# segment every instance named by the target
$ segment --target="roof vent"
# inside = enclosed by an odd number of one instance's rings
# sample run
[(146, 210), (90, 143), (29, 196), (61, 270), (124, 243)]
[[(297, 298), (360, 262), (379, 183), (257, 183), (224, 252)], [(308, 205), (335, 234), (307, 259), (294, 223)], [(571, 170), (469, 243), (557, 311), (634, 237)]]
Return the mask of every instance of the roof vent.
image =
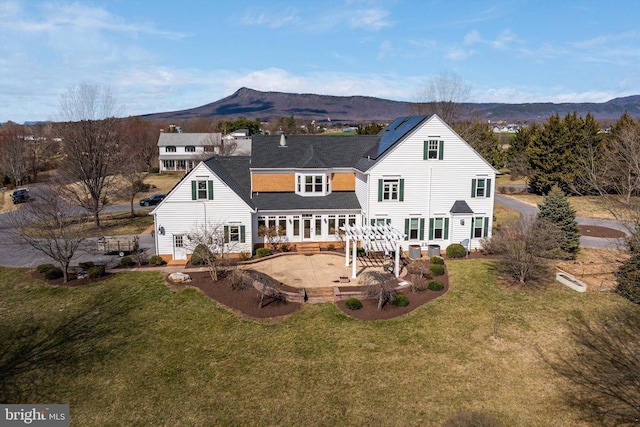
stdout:
[(286, 142), (286, 138), (285, 134), (281, 134), (280, 139), (279, 146), (282, 147), (287, 147)]

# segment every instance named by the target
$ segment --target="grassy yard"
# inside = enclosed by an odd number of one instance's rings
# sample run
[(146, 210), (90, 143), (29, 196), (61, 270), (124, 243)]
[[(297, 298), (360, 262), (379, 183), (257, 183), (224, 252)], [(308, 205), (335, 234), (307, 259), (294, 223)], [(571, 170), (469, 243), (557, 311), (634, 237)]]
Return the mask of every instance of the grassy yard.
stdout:
[(322, 425), (437, 426), (458, 412), (472, 410), (490, 413), (506, 425), (547, 426), (590, 425), (578, 422), (575, 409), (562, 403), (558, 379), (540, 358), (539, 350), (549, 354), (566, 346), (567, 325), (574, 313), (594, 318), (627, 302), (614, 294), (603, 292), (580, 294), (558, 285), (535, 291), (511, 290), (499, 284), (487, 260), (450, 261), (451, 289), (447, 294), (403, 317), (387, 321), (363, 322), (347, 317), (332, 303), (310, 305), (280, 323), (244, 321), (193, 289), (180, 290), (166, 286), (159, 272), (121, 273), (100, 284), (75, 288), (51, 287), (32, 279), (27, 270), (0, 268), (0, 386), (0, 401), (10, 403), (70, 403), (72, 425), (85, 426), (110, 425)]
[[(610, 212), (606, 210), (600, 202), (600, 198), (596, 196), (571, 196), (568, 198), (572, 207), (576, 210), (576, 214), (578, 217), (582, 217), (606, 219), (614, 219)], [(544, 196), (533, 195), (535, 194), (519, 193), (508, 196), (535, 206), (542, 202)]]

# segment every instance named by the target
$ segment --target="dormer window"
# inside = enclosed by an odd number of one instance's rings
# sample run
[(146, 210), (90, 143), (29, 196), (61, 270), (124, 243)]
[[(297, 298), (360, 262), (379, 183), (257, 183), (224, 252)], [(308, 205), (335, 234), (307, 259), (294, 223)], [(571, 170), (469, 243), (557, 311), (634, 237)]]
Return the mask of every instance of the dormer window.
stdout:
[(186, 146), (185, 148), (185, 152), (190, 153), (195, 153), (196, 149), (195, 146)]
[(330, 179), (328, 175), (324, 174), (310, 174), (296, 173), (296, 193), (305, 196), (323, 196), (328, 194), (331, 192), (330, 187)]
[(176, 151), (176, 147), (174, 146), (166, 146), (166, 152), (169, 153), (175, 153)]

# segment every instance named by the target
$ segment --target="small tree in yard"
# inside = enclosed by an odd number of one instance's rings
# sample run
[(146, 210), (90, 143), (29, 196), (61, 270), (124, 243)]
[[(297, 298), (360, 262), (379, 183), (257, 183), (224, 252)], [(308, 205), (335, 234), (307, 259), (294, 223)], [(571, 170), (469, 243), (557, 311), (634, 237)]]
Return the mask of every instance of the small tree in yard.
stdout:
[(538, 217), (555, 225), (561, 232), (561, 239), (560, 248), (563, 253), (558, 255), (565, 258), (575, 259), (580, 248), (580, 241), (579, 226), (575, 220), (576, 216), (575, 210), (571, 207), (567, 198), (560, 188), (556, 185), (550, 191), (539, 206), (539, 210)]
[(60, 196), (60, 191), (53, 187), (49, 186), (34, 197), (35, 201), (23, 204), (21, 208), (10, 213), (6, 217), (10, 234), (18, 244), (26, 244), (53, 259), (60, 267), (63, 272), (64, 281), (68, 282), (68, 267), (85, 241), (84, 233), (87, 223), (87, 217), (81, 209), (68, 203), (65, 199)]
[(397, 282), (394, 275), (389, 273), (376, 271), (370, 271), (362, 274), (360, 281), (362, 283), (366, 286), (366, 294), (368, 298), (375, 298), (379, 302), (377, 303), (378, 309), (382, 309), (387, 305), (392, 302), (397, 293), (395, 289)]
[(224, 228), (223, 224), (213, 223), (205, 223), (203, 224), (196, 224), (190, 234), (188, 233), (186, 246), (191, 252), (201, 260), (202, 264), (206, 265), (213, 281), (217, 281), (220, 267), (225, 254), (224, 232)]
[(550, 274), (551, 267), (546, 259), (552, 258), (560, 247), (559, 232), (556, 226), (542, 219), (526, 217), (516, 222), (507, 223), (494, 233), (492, 237), (481, 242), (486, 253), (503, 255), (498, 264), (498, 271), (503, 274), (515, 280), (522, 285), (530, 285), (538, 282)]

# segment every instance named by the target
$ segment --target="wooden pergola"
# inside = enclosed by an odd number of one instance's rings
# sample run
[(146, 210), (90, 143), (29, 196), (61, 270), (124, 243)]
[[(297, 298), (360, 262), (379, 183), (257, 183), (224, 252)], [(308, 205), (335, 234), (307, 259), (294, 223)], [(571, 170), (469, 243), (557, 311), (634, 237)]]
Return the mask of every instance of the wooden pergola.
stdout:
[[(394, 273), (397, 278), (400, 273), (399, 269), (400, 251), (400, 242), (405, 239), (405, 234), (400, 232), (398, 229), (391, 225), (371, 226), (352, 226), (346, 225), (339, 228), (344, 232), (344, 237), (346, 242), (345, 253), (345, 266), (352, 265), (352, 279), (357, 277), (356, 270), (357, 248), (359, 241), (365, 250), (370, 250), (383, 251), (387, 257), (393, 253), (395, 257)], [(350, 250), (349, 251), (350, 242), (352, 246), (351, 255), (351, 262), (349, 258)]]

